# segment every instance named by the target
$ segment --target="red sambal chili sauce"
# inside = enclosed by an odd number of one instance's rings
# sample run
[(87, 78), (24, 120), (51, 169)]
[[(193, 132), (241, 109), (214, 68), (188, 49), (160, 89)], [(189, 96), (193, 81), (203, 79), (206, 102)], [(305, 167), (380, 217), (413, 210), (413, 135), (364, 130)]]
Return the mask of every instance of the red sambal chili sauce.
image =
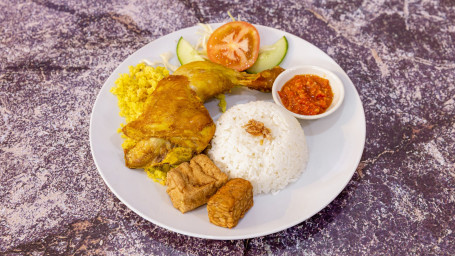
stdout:
[(333, 93), (328, 80), (316, 75), (307, 74), (303, 75), (297, 75), (285, 83), (284, 85), (278, 93), (284, 106), (289, 110), (297, 114), (306, 115), (316, 115), (325, 112), (332, 102), (333, 98)]

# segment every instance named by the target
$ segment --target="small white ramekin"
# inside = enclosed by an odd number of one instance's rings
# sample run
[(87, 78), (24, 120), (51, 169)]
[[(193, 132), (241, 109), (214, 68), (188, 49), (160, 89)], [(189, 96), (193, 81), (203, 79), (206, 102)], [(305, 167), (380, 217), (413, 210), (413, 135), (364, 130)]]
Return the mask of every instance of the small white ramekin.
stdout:
[[(272, 90), (272, 95), (275, 103), (281, 106), (291, 113), (295, 117), (301, 119), (317, 119), (325, 117), (329, 115), (338, 109), (342, 102), (344, 98), (344, 87), (342, 82), (339, 77), (332, 72), (326, 69), (316, 66), (306, 65), (308, 66), (300, 66), (288, 69), (284, 71), (275, 79)], [(316, 75), (329, 80), (329, 84), (331, 87), (333, 94), (333, 99), (331, 104), (328, 109), (324, 112), (320, 114), (316, 115), (301, 115), (293, 112), (285, 108), (278, 93), (281, 89), (285, 83), (297, 75), (303, 75), (308, 74)]]

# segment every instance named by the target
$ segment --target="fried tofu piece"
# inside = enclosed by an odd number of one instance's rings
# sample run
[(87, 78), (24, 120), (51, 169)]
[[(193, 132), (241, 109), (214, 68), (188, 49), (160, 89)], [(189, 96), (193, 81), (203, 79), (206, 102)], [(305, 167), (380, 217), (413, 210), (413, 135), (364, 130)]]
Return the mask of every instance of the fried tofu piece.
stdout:
[(218, 226), (231, 228), (236, 226), (241, 218), (243, 218), (245, 214), (253, 205), (253, 188), (250, 182), (244, 179), (238, 178), (230, 180), (213, 195), (209, 200), (207, 204), (208, 215), (210, 222)]
[(222, 186), (227, 182), (228, 176), (224, 173), (203, 153), (192, 158), (189, 163), (185, 162), (181, 164), (167, 173), (166, 185), (169, 187), (166, 190), (173, 204), (173, 206), (183, 213), (187, 212), (207, 203), (208, 199)]

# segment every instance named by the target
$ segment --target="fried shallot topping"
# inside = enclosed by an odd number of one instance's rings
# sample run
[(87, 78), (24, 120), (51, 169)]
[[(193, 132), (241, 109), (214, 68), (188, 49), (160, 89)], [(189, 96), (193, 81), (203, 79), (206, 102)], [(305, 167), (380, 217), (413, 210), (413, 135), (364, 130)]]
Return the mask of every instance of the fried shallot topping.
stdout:
[(241, 127), (246, 129), (244, 130), (254, 136), (258, 136), (262, 135), (264, 139), (265, 138), (270, 140), (273, 139), (271, 135), (271, 131), (269, 128), (265, 127), (264, 123), (257, 121), (253, 119), (250, 119), (247, 124)]

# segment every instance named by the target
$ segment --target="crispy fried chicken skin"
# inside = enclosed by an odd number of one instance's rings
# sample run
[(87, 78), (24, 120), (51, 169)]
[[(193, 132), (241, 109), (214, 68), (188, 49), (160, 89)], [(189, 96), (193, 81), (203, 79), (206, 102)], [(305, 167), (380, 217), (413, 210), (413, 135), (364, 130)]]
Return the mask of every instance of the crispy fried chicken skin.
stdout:
[(238, 178), (230, 180), (213, 195), (209, 200), (207, 204), (208, 215), (210, 222), (218, 226), (232, 228), (236, 226), (241, 218), (243, 218), (245, 214), (253, 205), (253, 188), (250, 182), (244, 179)]
[(189, 151), (190, 158), (193, 153), (199, 153), (206, 148), (215, 131), (215, 125), (203, 103), (197, 98), (195, 92), (189, 88), (189, 82), (186, 76), (170, 76), (160, 81), (158, 86), (149, 99), (147, 106), (143, 114), (137, 119), (127, 124), (122, 130), (126, 136), (132, 138), (138, 142), (135, 147), (125, 150), (125, 158), (126, 166), (130, 168), (140, 168), (152, 166), (162, 163), (170, 153), (176, 150), (180, 152), (185, 150)]
[(183, 213), (190, 211), (202, 205), (206, 204), (209, 198), (223, 185), (227, 182), (228, 176), (224, 173), (203, 153), (192, 158), (190, 162), (185, 162), (181, 164), (167, 173), (166, 185), (169, 187), (166, 190), (174, 206)]

